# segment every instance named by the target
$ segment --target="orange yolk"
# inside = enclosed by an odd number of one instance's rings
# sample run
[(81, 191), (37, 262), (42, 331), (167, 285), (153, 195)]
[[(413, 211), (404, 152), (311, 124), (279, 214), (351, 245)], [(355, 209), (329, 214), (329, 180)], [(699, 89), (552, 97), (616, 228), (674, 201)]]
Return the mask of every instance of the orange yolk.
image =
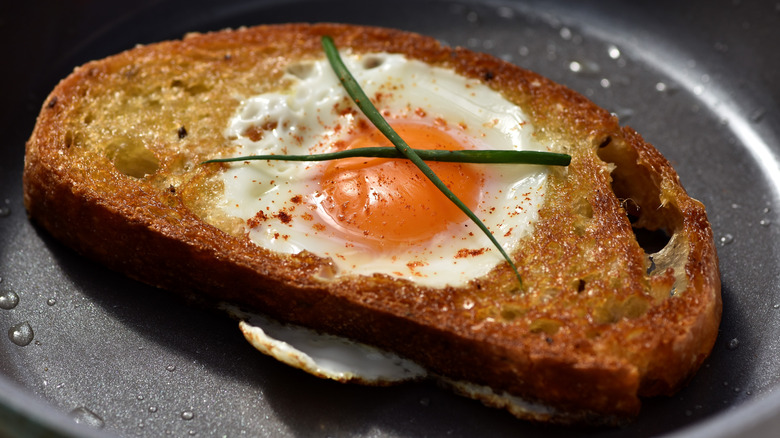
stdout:
[[(366, 244), (377, 250), (391, 250), (423, 242), (453, 225), (468, 220), (467, 216), (430, 182), (414, 164), (404, 159), (351, 158), (331, 161), (321, 178), (320, 210), (325, 214), (326, 220), (347, 236), (350, 241)], [(476, 167), (469, 164), (428, 162), (429, 166), (451, 191), (472, 210), (478, 204), (484, 177)], [(421, 123), (405, 122), (392, 125), (411, 148), (421, 149), (460, 150), (470, 148), (435, 126)], [(347, 141), (344, 149), (364, 147), (393, 146), (375, 127), (361, 129)]]

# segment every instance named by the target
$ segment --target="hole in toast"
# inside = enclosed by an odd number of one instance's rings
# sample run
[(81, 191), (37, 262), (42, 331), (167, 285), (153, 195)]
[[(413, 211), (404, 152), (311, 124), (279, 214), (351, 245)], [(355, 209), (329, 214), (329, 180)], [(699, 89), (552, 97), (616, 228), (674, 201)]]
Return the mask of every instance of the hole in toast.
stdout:
[(316, 73), (314, 69), (314, 63), (309, 63), (302, 62), (290, 64), (286, 68), (286, 72), (302, 80), (304, 80), (310, 77)]
[(202, 83), (188, 84), (180, 79), (175, 79), (171, 81), (171, 88), (183, 89), (186, 92), (194, 96), (208, 91), (212, 88), (207, 85)]
[(512, 305), (504, 305), (501, 309), (500, 316), (503, 320), (508, 322), (516, 319), (523, 316), (527, 313), (527, 309), (518, 306)]
[(79, 147), (83, 145), (84, 141), (84, 134), (80, 131), (73, 132), (75, 131), (67, 130), (64, 136), (64, 143), (66, 148), (75, 147)]
[(573, 210), (577, 216), (573, 224), (575, 233), (580, 236), (584, 235), (587, 228), (592, 223), (593, 213), (593, 208), (589, 201), (583, 197), (574, 201)]
[[(664, 194), (662, 187), (663, 178), (652, 166), (661, 166), (666, 163), (645, 163), (640, 157), (637, 151), (638, 145), (627, 144), (630, 139), (609, 137), (600, 143), (597, 152), (599, 158), (614, 165), (612, 172), (612, 190), (620, 200), (630, 222), (637, 242), (647, 255), (647, 274), (653, 276), (661, 276), (674, 275), (675, 282), (666, 286), (670, 289), (684, 290), (687, 283), (685, 268), (688, 250), (685, 244), (685, 235), (678, 231), (682, 229), (683, 219), (682, 213), (673, 201), (673, 197)], [(649, 160), (657, 159), (650, 156)], [(654, 292), (657, 297), (662, 295)]]
[[(662, 250), (670, 241), (671, 237), (665, 229), (661, 229), (651, 230), (646, 228), (633, 226), (633, 228), (636, 239), (639, 244), (647, 254), (653, 254)], [(630, 221), (634, 224), (640, 219), (634, 215), (628, 214)]]
[(202, 83), (197, 83), (192, 85), (185, 88), (185, 91), (191, 95), (195, 96), (210, 91), (211, 89), (212, 88), (207, 85)]
[(384, 59), (378, 56), (366, 56), (362, 61), (363, 68), (367, 70), (379, 67), (384, 63)]
[(160, 165), (159, 160), (140, 140), (128, 137), (116, 137), (108, 142), (104, 149), (107, 158), (112, 161), (116, 169), (122, 173), (129, 176), (140, 178), (156, 172)]

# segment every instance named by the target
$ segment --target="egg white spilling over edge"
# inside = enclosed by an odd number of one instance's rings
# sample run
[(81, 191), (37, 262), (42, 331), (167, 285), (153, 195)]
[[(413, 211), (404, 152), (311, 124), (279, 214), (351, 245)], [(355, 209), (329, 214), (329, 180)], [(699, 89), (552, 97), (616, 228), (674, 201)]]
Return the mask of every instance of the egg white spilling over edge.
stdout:
[[(226, 192), (221, 206), (227, 214), (247, 221), (253, 242), (272, 251), (293, 254), (305, 250), (333, 260), (340, 274), (370, 275), (380, 273), (409, 279), (419, 284), (433, 287), (460, 286), (486, 274), (504, 260), (485, 235), (466, 219), (422, 245), (404, 248), (403, 254), (378, 254), (354, 242), (348, 242), (326, 231), (315, 210), (303, 203), (319, 189), (319, 177), (327, 164), (273, 161), (233, 165), (222, 174)], [(451, 136), (465, 136), (479, 149), (546, 150), (533, 136), (534, 129), (521, 109), (479, 81), (396, 54), (375, 53), (362, 55), (343, 54), (343, 59), (368, 96), (382, 96), (376, 107), (392, 117), (434, 124), (436, 120), (445, 120)], [(224, 134), (238, 148), (230, 155), (307, 154), (333, 151), (334, 143), (347, 137), (347, 133), (362, 115), (343, 110), (352, 104), (326, 59), (299, 62), (288, 67), (283, 83), (290, 84), (283, 89), (251, 97), (243, 101)], [(543, 198), (547, 172), (544, 166), (501, 164), (484, 168), (486, 177), (479, 206), (473, 210), (510, 254), (522, 238), (531, 233)]]
[(464, 381), (459, 381), (429, 374), (425, 369), (414, 362), (389, 352), (341, 337), (321, 333), (299, 326), (281, 323), (261, 315), (243, 312), (232, 306), (225, 304), (221, 307), (231, 315), (241, 320), (239, 326), (244, 336), (256, 349), (286, 364), (318, 377), (339, 381), (372, 385), (387, 385), (430, 377), (434, 377), (443, 385), (464, 396), (478, 400), (489, 406), (506, 409), (517, 417), (542, 419), (556, 415), (555, 410), (541, 404), (528, 401), (504, 392), (498, 393), (488, 387)]
[(247, 341), (259, 351), (289, 365), (321, 378), (325, 378), (345, 382), (353, 382), (371, 385), (382, 385), (420, 379), (427, 375), (426, 370), (409, 360), (377, 348), (341, 337), (321, 333), (299, 326), (284, 324), (261, 315), (242, 312), (229, 305), (223, 305), (223, 309), (241, 320), (239, 327)]

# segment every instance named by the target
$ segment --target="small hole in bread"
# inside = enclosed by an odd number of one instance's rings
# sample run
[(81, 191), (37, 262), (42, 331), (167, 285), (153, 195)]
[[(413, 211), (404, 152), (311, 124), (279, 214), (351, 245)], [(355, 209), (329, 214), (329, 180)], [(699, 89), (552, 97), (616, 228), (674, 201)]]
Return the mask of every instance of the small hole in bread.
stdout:
[(376, 68), (380, 66), (384, 63), (384, 59), (378, 56), (366, 56), (362, 61), (362, 65), (364, 69), (368, 70)]
[(503, 320), (507, 322), (515, 320), (515, 319), (523, 316), (527, 313), (527, 309), (525, 308), (513, 305), (504, 305), (501, 309), (500, 316)]
[[(669, 243), (671, 236), (663, 229), (654, 230), (638, 227), (633, 228), (636, 239), (639, 244), (647, 254), (653, 254), (659, 252)], [(628, 218), (632, 218), (630, 214)]]
[(75, 131), (67, 130), (64, 136), (64, 143), (66, 148), (75, 147), (79, 147), (83, 145), (84, 139), (84, 134), (80, 131), (73, 132)]
[(315, 73), (314, 68), (314, 64), (310, 63), (305, 63), (301, 62), (288, 65), (286, 69), (286, 72), (302, 80), (304, 80), (310, 77)]
[(659, 252), (669, 243), (671, 238), (681, 221), (681, 213), (674, 205), (662, 203), (660, 181), (651, 168), (641, 163), (636, 152), (622, 141), (617, 141), (611, 137), (607, 137), (600, 145), (597, 154), (603, 160), (615, 165), (612, 171), (612, 188), (616, 196), (621, 200), (621, 204), (632, 226), (637, 241), (647, 254), (653, 254)]
[(158, 170), (160, 163), (158, 158), (138, 139), (126, 137), (117, 137), (109, 142), (104, 149), (107, 157), (111, 160), (117, 170), (126, 175), (138, 178), (154, 173)]

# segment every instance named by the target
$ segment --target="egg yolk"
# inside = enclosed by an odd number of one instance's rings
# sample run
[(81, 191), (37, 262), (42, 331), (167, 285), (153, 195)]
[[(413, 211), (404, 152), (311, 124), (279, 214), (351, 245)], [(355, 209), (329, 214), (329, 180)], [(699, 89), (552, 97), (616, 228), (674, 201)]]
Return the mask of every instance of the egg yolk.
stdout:
[[(467, 216), (454, 204), (412, 163), (406, 159), (350, 158), (330, 162), (320, 180), (319, 209), (328, 223), (347, 236), (348, 240), (382, 251), (389, 251), (421, 243), (452, 226), (468, 220)], [(475, 165), (459, 163), (426, 162), (452, 192), (472, 210), (478, 204), (484, 176)], [(463, 150), (474, 148), (436, 126), (419, 122), (393, 123), (394, 128), (410, 147), (417, 149)], [(372, 126), (360, 129), (344, 143), (343, 149), (386, 146), (393, 146), (377, 129)]]

